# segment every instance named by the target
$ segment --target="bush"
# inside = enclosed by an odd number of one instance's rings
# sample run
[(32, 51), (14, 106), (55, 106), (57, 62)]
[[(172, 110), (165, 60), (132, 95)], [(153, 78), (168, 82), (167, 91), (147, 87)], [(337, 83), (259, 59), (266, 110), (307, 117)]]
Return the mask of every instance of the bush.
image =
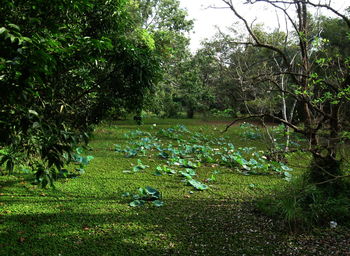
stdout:
[(275, 191), (274, 195), (260, 199), (257, 203), (257, 208), (267, 215), (274, 217), (281, 218), (291, 229), (296, 230), (308, 228), (317, 225), (328, 225), (332, 220), (342, 225), (350, 225), (350, 200), (349, 196), (350, 192), (350, 186), (344, 180), (343, 192), (331, 195), (328, 190), (307, 183), (305, 177), (300, 177), (293, 181), (283, 188)]
[(235, 118), (240, 114), (236, 112), (231, 108), (229, 108), (224, 110), (212, 109), (210, 110), (211, 114), (213, 117), (226, 118)]

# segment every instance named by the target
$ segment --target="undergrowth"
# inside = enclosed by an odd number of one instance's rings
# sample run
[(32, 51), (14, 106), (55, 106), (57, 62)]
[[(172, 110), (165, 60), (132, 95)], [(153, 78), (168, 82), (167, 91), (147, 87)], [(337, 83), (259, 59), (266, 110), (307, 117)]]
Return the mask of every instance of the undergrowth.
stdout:
[(291, 230), (311, 230), (313, 227), (321, 225), (326, 226), (330, 226), (335, 223), (335, 225), (350, 225), (350, 185), (344, 181), (343, 184), (343, 189), (337, 193), (332, 193), (326, 188), (311, 184), (307, 180), (306, 175), (302, 175), (285, 186), (277, 187), (273, 194), (257, 200), (257, 207), (263, 212), (271, 217), (283, 220)]

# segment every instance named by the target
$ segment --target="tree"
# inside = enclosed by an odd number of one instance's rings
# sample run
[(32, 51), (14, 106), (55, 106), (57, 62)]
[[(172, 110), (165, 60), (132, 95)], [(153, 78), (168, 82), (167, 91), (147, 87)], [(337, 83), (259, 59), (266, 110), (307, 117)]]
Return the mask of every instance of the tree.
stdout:
[(152, 111), (159, 114), (162, 111), (175, 114), (179, 106), (179, 103), (173, 101), (173, 92), (177, 89), (174, 87), (175, 81), (175, 75), (178, 64), (185, 60), (189, 55), (189, 48), (188, 50), (189, 40), (186, 35), (193, 28), (193, 21), (188, 19), (186, 10), (182, 9), (178, 0), (144, 0), (140, 1), (132, 1), (132, 11), (134, 14), (134, 19), (142, 28), (148, 30), (155, 42), (155, 53), (160, 63), (162, 79), (155, 89), (144, 95), (142, 108), (139, 109), (138, 117), (143, 109)]
[[(310, 182), (322, 187), (332, 187), (336, 194), (341, 185), (340, 181), (343, 176), (341, 170), (342, 158), (339, 154), (338, 146), (342, 139), (342, 132), (349, 128), (349, 123), (344, 115), (344, 108), (349, 102), (350, 81), (349, 56), (342, 54), (334, 55), (327, 45), (328, 41), (324, 38), (314, 36), (311, 25), (311, 18), (308, 12), (308, 8), (324, 8), (341, 18), (344, 24), (343, 31), (348, 35), (350, 27), (350, 21), (347, 16), (338, 12), (328, 3), (317, 3), (307, 0), (263, 0), (247, 1), (248, 4), (264, 3), (282, 12), (293, 31), (292, 34), (297, 42), (297, 55), (291, 54), (285, 47), (271, 43), (260, 37), (252, 28), (247, 21), (239, 12), (231, 0), (222, 0), (232, 11), (237, 18), (242, 21), (251, 39), (243, 44), (250, 45), (273, 52), (281, 61), (278, 65), (281, 71), (273, 70), (259, 77), (270, 80), (271, 76), (277, 76), (284, 75), (289, 77), (292, 87), (285, 89), (278, 83), (273, 82), (274, 87), (281, 93), (296, 100), (298, 113), (301, 117), (300, 121), (283, 119), (273, 113), (263, 113), (258, 115), (262, 117), (269, 117), (279, 121), (306, 137), (309, 143), (308, 150), (312, 153), (313, 159), (308, 178)], [(293, 13), (297, 13), (294, 19)], [(343, 35), (346, 40), (350, 39)]]
[(225, 111), (223, 110), (231, 109), (235, 113), (241, 110), (240, 107), (240, 93), (236, 81), (232, 75), (233, 69), (232, 71), (229, 67), (233, 57), (237, 57), (239, 54), (235, 47), (230, 48), (227, 38), (222, 34), (218, 34), (213, 40), (202, 43), (203, 47), (199, 49), (194, 57), (200, 73), (200, 76), (204, 89), (209, 97), (206, 102), (201, 103), (207, 105), (207, 109), (218, 110)]
[(91, 125), (100, 122), (108, 109), (119, 104), (119, 108), (127, 106), (137, 107), (142, 104), (142, 96), (155, 85), (159, 76), (159, 61), (155, 51), (155, 42), (146, 29), (141, 29), (132, 19), (128, 9), (129, 1), (121, 0), (104, 1), (100, 0), (74, 1), (57, 0), (47, 3), (39, 0), (31, 1), (14, 1), (8, 0), (1, 3), (0, 11), (4, 14), (0, 18), (0, 80), (2, 91), (0, 98), (1, 107), (0, 116), (0, 130), (1, 164), (6, 164), (10, 172), (19, 161), (31, 167), (44, 184), (51, 182), (56, 172), (71, 158), (73, 149), (80, 143), (88, 140)]

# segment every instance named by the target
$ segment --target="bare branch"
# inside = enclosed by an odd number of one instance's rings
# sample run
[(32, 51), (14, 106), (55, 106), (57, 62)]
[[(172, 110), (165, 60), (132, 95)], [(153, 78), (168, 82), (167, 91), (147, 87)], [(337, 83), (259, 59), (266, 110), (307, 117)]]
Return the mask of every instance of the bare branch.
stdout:
[(236, 119), (226, 126), (225, 130), (221, 132), (223, 133), (227, 132), (229, 128), (238, 122), (241, 121), (257, 118), (262, 118), (266, 115), (251, 115), (247, 117), (238, 118)]
[(271, 50), (279, 54), (284, 60), (287, 66), (288, 65), (289, 65), (288, 57), (285, 55), (283, 51), (276, 47), (272, 45), (261, 42), (261, 41), (255, 34), (252, 29), (249, 25), (246, 19), (238, 13), (235, 7), (233, 6), (232, 1), (224, 0), (222, 0), (223, 2), (227, 4), (230, 9), (232, 10), (236, 17), (240, 19), (244, 24), (248, 32), (252, 37), (256, 44), (256, 46), (266, 48)]
[(321, 182), (314, 184), (315, 185), (320, 185), (332, 182), (339, 179), (350, 178), (350, 175), (346, 175), (342, 176), (337, 176), (332, 179), (331, 179)]
[[(319, 3), (317, 4), (312, 2), (308, 0), (305, 1), (310, 5), (314, 7), (318, 7), (327, 9), (334, 13), (335, 14), (339, 17), (343, 19), (346, 23), (349, 28), (350, 28), (350, 19), (346, 16), (342, 14), (338, 11), (334, 9), (334, 8), (329, 5), (331, 4), (323, 4)], [(297, 0), (299, 1), (301, 0)]]

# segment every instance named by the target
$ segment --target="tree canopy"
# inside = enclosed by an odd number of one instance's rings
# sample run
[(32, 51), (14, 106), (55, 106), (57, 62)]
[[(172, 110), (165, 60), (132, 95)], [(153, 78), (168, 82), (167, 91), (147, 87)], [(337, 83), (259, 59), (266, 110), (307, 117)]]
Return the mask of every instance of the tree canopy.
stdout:
[(121, 0), (99, 1), (94, 0), (74, 1), (56, 0), (48, 4), (44, 1), (14, 1), (8, 0), (1, 3), (0, 11), (5, 14), (0, 17), (0, 81), (1, 85), (0, 142), (2, 149), (1, 164), (5, 163), (10, 172), (16, 162), (23, 161), (30, 166), (41, 176), (51, 179), (54, 168), (59, 169), (69, 160), (73, 148), (81, 142), (88, 139), (91, 125), (101, 121), (110, 108), (118, 108), (138, 109), (143, 105), (143, 96), (157, 84), (161, 74), (162, 57), (160, 47), (164, 48), (167, 44), (160, 45), (159, 41), (165, 37), (155, 35), (154, 31), (146, 28), (143, 23), (135, 19), (135, 12), (130, 12), (137, 2)]

